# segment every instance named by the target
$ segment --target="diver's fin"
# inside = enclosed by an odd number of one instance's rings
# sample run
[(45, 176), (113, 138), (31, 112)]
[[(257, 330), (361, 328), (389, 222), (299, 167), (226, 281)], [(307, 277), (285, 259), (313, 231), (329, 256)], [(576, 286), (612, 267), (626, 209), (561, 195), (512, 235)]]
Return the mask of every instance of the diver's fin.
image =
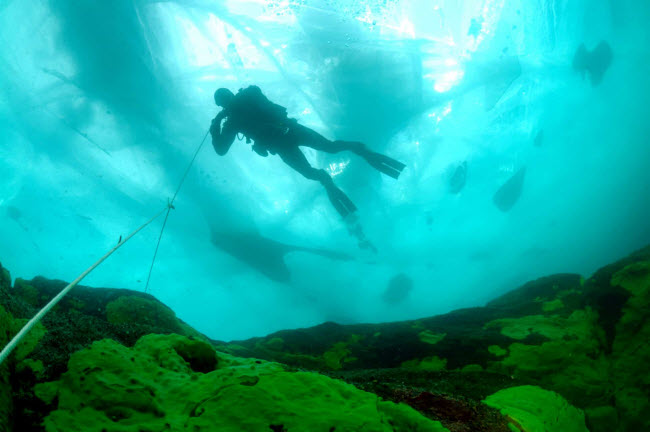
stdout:
[(326, 190), (329, 198), (332, 204), (341, 216), (345, 219), (349, 215), (357, 210), (357, 208), (347, 195), (339, 189), (335, 187), (327, 187)]
[(369, 164), (379, 171), (393, 178), (397, 179), (406, 165), (396, 160), (384, 155), (377, 153), (371, 153), (367, 155), (366, 154), (365, 158)]

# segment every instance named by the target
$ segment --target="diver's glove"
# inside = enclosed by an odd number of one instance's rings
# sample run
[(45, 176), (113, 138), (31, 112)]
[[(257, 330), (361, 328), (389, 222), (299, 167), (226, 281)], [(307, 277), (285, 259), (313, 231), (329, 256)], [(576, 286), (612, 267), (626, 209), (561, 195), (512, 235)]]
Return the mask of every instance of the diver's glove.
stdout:
[(254, 151), (259, 155), (263, 157), (267, 157), (268, 155), (268, 150), (264, 148), (256, 143), (254, 145), (253, 143), (252, 150)]
[(221, 131), (221, 120), (218, 116), (213, 119), (210, 127), (210, 131), (211, 135), (216, 136), (220, 135)]
[(210, 128), (210, 133), (213, 135), (220, 135), (221, 131), (221, 123), (223, 119), (227, 117), (228, 114), (227, 114), (226, 110), (221, 110), (217, 115), (212, 121)]

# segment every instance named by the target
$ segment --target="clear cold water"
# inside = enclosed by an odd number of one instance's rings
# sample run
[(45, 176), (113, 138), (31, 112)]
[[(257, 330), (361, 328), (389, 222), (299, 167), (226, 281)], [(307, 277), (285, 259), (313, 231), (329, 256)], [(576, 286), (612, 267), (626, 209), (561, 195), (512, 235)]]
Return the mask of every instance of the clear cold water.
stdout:
[[(646, 105), (650, 92), (650, 3), (639, 0), (579, 0), (243, 1), (143, 1), (4, 0), (0, 7), (0, 261), (17, 277), (43, 276), (71, 280), (135, 228), (166, 206), (217, 110), (211, 97), (217, 87), (236, 89), (256, 83), (272, 101), (287, 107), (290, 116), (330, 138), (360, 140), (408, 165), (398, 181), (381, 175), (348, 152), (333, 155), (304, 150), (313, 165), (327, 169), (359, 208), (359, 221), (379, 253), (360, 250), (317, 182), (306, 180), (276, 157), (260, 158), (241, 140), (222, 158), (206, 142), (192, 167), (170, 214), (150, 282), (150, 291), (187, 322), (215, 339), (239, 339), (331, 320), (342, 323), (394, 321), (429, 316), (461, 307), (478, 305), (530, 279), (557, 272), (587, 273), (650, 242), (650, 124)], [(342, 261), (299, 250), (284, 256), (291, 277), (288, 283), (276, 282), (220, 249), (211, 241), (212, 233), (244, 232), (287, 244), (346, 253), (354, 259)], [(160, 217), (84, 280), (85, 285), (143, 290), (162, 222)], [(611, 46), (614, 59), (597, 87), (571, 67), (575, 53), (582, 42), (590, 51), (603, 39)], [(492, 200), (498, 189), (525, 166), (525, 176), (520, 195), (510, 210), (502, 212)], [(456, 168), (466, 162), (466, 181), (459, 193), (449, 190)], [(402, 273), (413, 287), (403, 294), (388, 281)], [(259, 244), (247, 247), (250, 257), (276, 252)]]

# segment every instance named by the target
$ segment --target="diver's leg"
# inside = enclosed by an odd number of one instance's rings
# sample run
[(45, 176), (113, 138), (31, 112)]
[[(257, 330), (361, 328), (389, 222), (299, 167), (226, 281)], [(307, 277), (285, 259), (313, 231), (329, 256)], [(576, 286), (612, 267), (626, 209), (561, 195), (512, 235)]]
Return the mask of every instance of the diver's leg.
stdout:
[(337, 153), (343, 151), (350, 151), (362, 157), (372, 166), (379, 171), (396, 179), (397, 179), (406, 165), (385, 155), (369, 150), (363, 143), (356, 141), (347, 141), (341, 140), (331, 141), (311, 129), (301, 125), (297, 124), (291, 129), (295, 135), (298, 145), (329, 153)]
[(295, 134), (297, 145), (309, 147), (319, 151), (330, 153), (336, 153), (344, 151), (351, 151), (362, 156), (367, 150), (363, 143), (354, 141), (340, 141), (342, 140), (333, 141), (329, 140), (315, 131), (297, 123), (295, 126), (292, 126), (292, 132)]
[(343, 218), (356, 211), (356, 207), (343, 191), (336, 186), (328, 173), (321, 169), (316, 169), (312, 167), (298, 147), (288, 146), (282, 149), (278, 153), (284, 162), (305, 177), (309, 179), (319, 181), (325, 188), (331, 202), (336, 209)]

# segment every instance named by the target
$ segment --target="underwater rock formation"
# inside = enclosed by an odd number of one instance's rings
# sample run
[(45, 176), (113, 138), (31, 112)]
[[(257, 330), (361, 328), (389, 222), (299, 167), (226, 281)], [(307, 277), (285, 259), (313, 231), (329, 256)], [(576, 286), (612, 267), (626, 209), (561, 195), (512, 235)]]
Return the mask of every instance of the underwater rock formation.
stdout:
[[(92, 288), (77, 286), (55, 307), (18, 347), (12, 357), (18, 363), (15, 367), (13, 397), (14, 410), (13, 421), (15, 431), (41, 431), (43, 404), (33, 395), (33, 387), (36, 382), (58, 379), (66, 369), (71, 354), (101, 339), (109, 338), (131, 347), (141, 336), (152, 333), (176, 333), (207, 341), (206, 337), (175, 317), (174, 312), (150, 295), (124, 289)], [(14, 317), (10, 334), (15, 334), (31, 317), (63, 288), (68, 283), (39, 277), (28, 281), (17, 278), (12, 288), (7, 270), (0, 286), (0, 304)], [(6, 388), (1, 386), (0, 394)], [(0, 337), (6, 333), (0, 332)]]
[[(9, 364), (8, 363), (0, 365), (0, 432), (8, 432), (10, 421), (13, 411), (12, 388), (10, 382), (10, 377)], [(13, 319), (5, 310), (1, 305), (0, 307), (0, 346), (4, 347), (9, 341), (8, 337), (12, 332), (12, 325)]]
[[(649, 374), (650, 302), (650, 246), (583, 278), (575, 274), (552, 275), (526, 284), (489, 302), (486, 306), (460, 310), (430, 318), (394, 323), (347, 325), (327, 323), (312, 328), (280, 331), (266, 337), (228, 343), (212, 342), (174, 317), (173, 312), (150, 296), (126, 290), (80, 289), (71, 293), (24, 342), (0, 372), (0, 430), (41, 431), (44, 418), (47, 430), (127, 430), (135, 423), (156, 431), (168, 424), (172, 430), (185, 430), (181, 425), (221, 424), (223, 430), (256, 430), (308, 430), (321, 424), (341, 430), (356, 430), (365, 421), (381, 430), (381, 418), (392, 421), (396, 430), (446, 430), (462, 432), (507, 432), (511, 430), (551, 430), (605, 432), (650, 430)], [(7, 271), (0, 268), (0, 339), (15, 333), (31, 314), (66, 283), (39, 278), (29, 281), (17, 279), (13, 288)], [(145, 334), (154, 332), (183, 333), (187, 336)], [(404, 406), (378, 400), (406, 403), (423, 415)]]
[(497, 208), (503, 212), (508, 212), (515, 204), (519, 200), (521, 193), (526, 171), (526, 167), (523, 167), (499, 188), (493, 197), (493, 201)]
[[(345, 326), (329, 323), (296, 332), (284, 331), (246, 341), (240, 341), (221, 347), (232, 353), (278, 361), (300, 367), (331, 369), (331, 374), (373, 391), (383, 391), (387, 397), (405, 384), (436, 394), (449, 394), (472, 400), (483, 399), (491, 392), (516, 385), (534, 385), (556, 392), (573, 405), (585, 411), (587, 425), (592, 432), (650, 430), (650, 403), (647, 396), (650, 380), (646, 365), (650, 363), (650, 349), (646, 343), (650, 333), (650, 246), (603, 268), (587, 279), (575, 274), (560, 274), (533, 281), (490, 302), (483, 308), (462, 309), (444, 315), (407, 322)], [(334, 348), (341, 355), (335, 369), (323, 358)], [(378, 380), (382, 385), (368, 385), (371, 380)]]
[[(315, 431), (319, 430), (364, 431), (386, 430), (403, 431), (447, 431), (440, 423), (426, 418), (408, 406), (380, 400), (377, 396), (357, 389), (348, 384), (311, 372), (287, 372), (282, 365), (253, 359), (241, 359), (222, 354), (218, 355), (209, 344), (176, 335), (149, 335), (140, 339), (131, 349), (110, 340), (99, 341), (71, 356), (68, 370), (59, 381), (37, 385), (36, 394), (50, 403), (57, 399), (56, 408), (44, 420), (46, 431), (116, 430), (137, 432), (142, 430), (235, 431)], [(196, 362), (210, 367), (197, 368)]]

